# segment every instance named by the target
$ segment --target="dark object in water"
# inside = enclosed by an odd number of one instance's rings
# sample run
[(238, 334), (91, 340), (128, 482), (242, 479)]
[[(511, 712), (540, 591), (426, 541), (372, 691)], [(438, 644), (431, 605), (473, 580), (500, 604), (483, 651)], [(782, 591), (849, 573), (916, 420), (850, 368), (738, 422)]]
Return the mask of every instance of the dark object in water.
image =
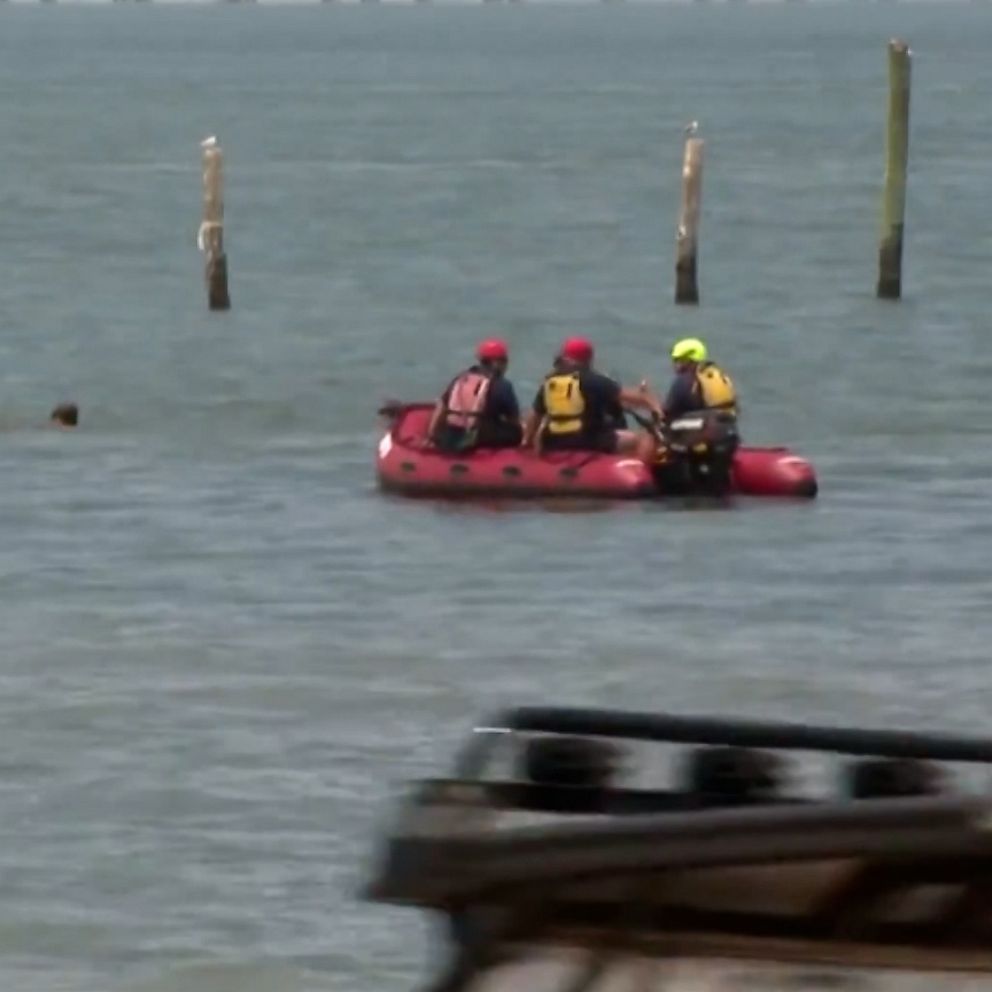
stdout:
[(58, 425), (68, 427), (76, 427), (78, 424), (79, 413), (78, 406), (73, 403), (66, 403), (57, 405), (50, 414), (50, 420)]
[[(992, 796), (956, 789), (948, 764), (992, 762), (992, 740), (594, 710), (525, 707), (500, 715), (477, 732), (459, 756), (453, 777), (421, 781), (403, 804), (366, 894), (374, 900), (427, 908), (447, 915), (448, 956), (431, 992), (524, 992), (661, 990), (674, 960), (767, 963), (841, 969), (843, 982), (866, 969), (927, 971), (937, 989), (942, 973), (992, 973)], [(658, 763), (630, 761), (638, 743), (648, 753), (649, 745), (693, 745), (666, 781), (632, 784), (624, 770), (646, 778)], [(841, 766), (831, 788), (812, 795), (798, 752), (830, 753)], [(763, 989), (782, 987), (766, 977), (758, 981)], [(800, 975), (799, 986), (822, 987)], [(808, 789), (789, 787), (803, 777)], [(509, 749), (510, 762), (494, 762)]]

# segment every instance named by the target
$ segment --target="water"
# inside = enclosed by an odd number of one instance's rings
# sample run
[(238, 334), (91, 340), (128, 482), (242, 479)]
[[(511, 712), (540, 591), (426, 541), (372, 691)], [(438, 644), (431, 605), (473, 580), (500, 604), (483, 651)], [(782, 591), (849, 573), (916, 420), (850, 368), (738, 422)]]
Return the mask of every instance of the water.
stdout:
[[(405, 990), (422, 971), (428, 947), (418, 914), (365, 905), (354, 898), (389, 797), (407, 778), (443, 767), (454, 741), (490, 710), (506, 703), (556, 701), (984, 731), (989, 623), (988, 264), (992, 23), (980, 6), (920, 5), (355, 8), (7, 7), (0, 11), (2, 320), (0, 654), (0, 984), (19, 992)], [(374, 408), (385, 396), (430, 397), (492, 331), (510, 339), (517, 390), (529, 397), (564, 334), (594, 335), (606, 369), (663, 384), (672, 338), (700, 333), (742, 387), (749, 441), (788, 444), (815, 461), (823, 488), (814, 505), (747, 505), (729, 513), (631, 505), (606, 512), (462, 509), (383, 498), (373, 487)], [(894, 34), (909, 37), (915, 53), (905, 300), (894, 306), (873, 299), (886, 72), (885, 43)], [(699, 311), (670, 303), (682, 127), (696, 118), (707, 140)], [(227, 154), (227, 232), (234, 311), (208, 315), (198, 252), (200, 139), (216, 132)], [(41, 429), (50, 407), (68, 397), (82, 405), (77, 433)]]

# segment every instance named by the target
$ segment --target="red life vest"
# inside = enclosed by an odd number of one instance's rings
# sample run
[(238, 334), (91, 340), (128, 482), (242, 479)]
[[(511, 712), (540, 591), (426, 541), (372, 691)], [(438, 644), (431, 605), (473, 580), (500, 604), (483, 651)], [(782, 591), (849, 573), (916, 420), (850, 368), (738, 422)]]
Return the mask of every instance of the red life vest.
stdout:
[(457, 376), (450, 385), (447, 395), (445, 423), (449, 426), (467, 431), (476, 428), (485, 406), (491, 382), (491, 377), (475, 369), (469, 369)]

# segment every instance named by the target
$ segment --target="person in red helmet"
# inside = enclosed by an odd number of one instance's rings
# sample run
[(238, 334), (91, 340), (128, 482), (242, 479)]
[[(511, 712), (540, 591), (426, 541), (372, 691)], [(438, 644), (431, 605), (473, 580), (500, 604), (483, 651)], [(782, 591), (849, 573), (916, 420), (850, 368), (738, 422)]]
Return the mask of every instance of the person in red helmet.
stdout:
[(649, 462), (653, 459), (657, 444), (656, 436), (648, 433), (641, 434), (615, 427), (617, 415), (624, 407), (646, 409), (657, 417), (662, 416), (662, 407), (657, 397), (646, 388), (629, 389), (593, 369), (594, 347), (586, 338), (575, 337), (564, 342), (556, 359), (553, 370), (544, 380), (536, 395), (524, 429), (522, 444), (530, 445), (537, 437), (541, 450), (592, 450), (612, 453), (631, 452)]
[(512, 385), (505, 376), (509, 355), (506, 343), (499, 339), (486, 339), (477, 346), (475, 363), (452, 380), (436, 403), (428, 429), (428, 440), (444, 451), (459, 452), (477, 448), (499, 448), (519, 446), (522, 433), (518, 401)]

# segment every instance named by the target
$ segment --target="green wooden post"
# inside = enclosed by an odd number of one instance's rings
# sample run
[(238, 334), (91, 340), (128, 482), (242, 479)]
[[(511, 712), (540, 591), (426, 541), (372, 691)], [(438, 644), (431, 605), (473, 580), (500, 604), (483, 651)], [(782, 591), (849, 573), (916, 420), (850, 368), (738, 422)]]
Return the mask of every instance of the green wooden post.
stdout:
[(877, 296), (886, 299), (899, 299), (901, 295), (902, 265), (908, 155), (911, 54), (908, 44), (900, 40), (894, 39), (889, 42), (889, 101), (886, 148), (886, 160)]

